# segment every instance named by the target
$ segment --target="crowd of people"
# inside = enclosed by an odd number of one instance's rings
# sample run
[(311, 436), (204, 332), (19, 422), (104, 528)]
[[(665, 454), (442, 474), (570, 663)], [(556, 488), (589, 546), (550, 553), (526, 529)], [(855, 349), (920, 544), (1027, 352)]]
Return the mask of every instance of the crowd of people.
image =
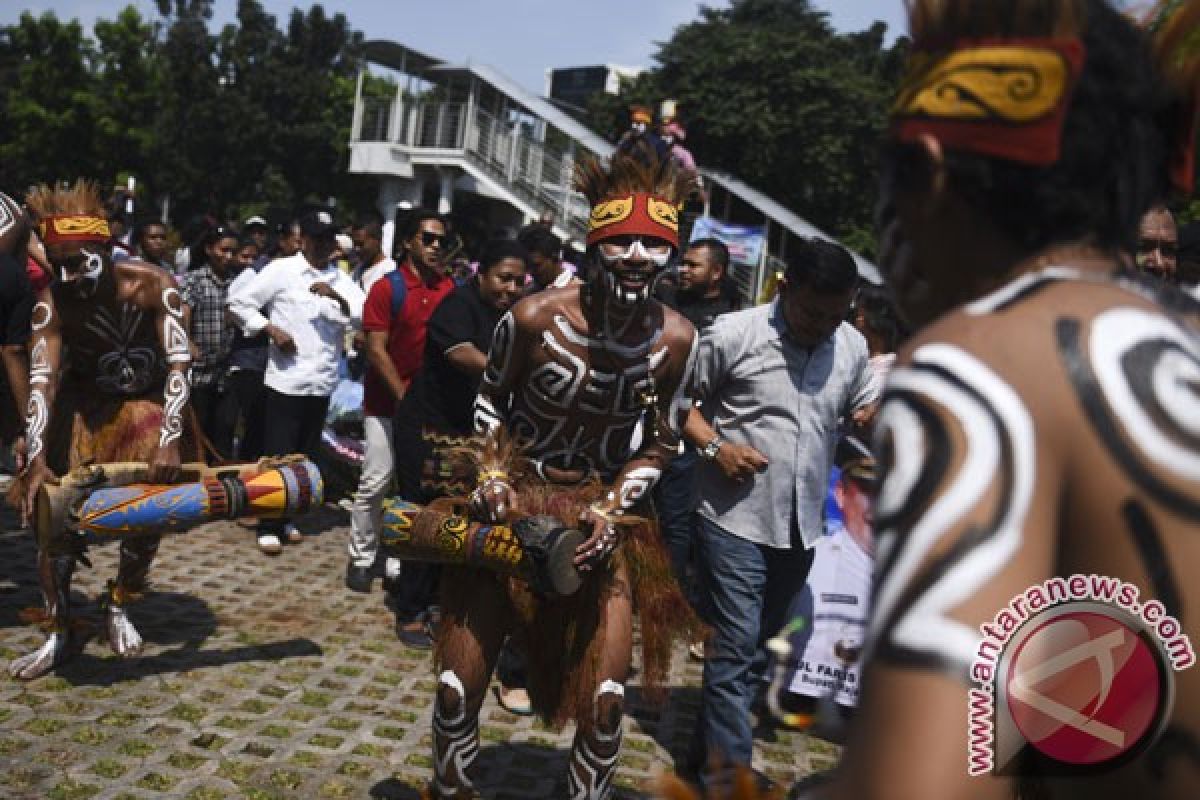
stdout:
[[(1179, 229), (1167, 201), (1190, 192), (1197, 81), (1179, 50), (1200, 17), (1200, 4), (1181, 3), (1152, 39), (1101, 1), (1031, 0), (1029, 12), (1003, 20), (968, 2), (911, 4), (915, 61), (893, 110), (881, 192), (882, 287), (864, 283), (848, 250), (819, 238), (798, 241), (768, 303), (744, 309), (729, 279), (731, 252), (719, 239), (681, 240), (680, 209), (696, 188), (677, 123), (652, 135), (643, 109), (609, 162), (583, 161), (575, 185), (593, 207), (581, 266), (569, 265), (553, 229), (539, 222), (481, 245), (469, 270), (448, 265), (452, 231), (443, 214), (409, 209), (389, 255), (383, 217), (370, 213), (342, 228), (331, 210), (314, 208), (271, 229), (263, 217), (208, 227), (190, 247), (168, 254), (166, 226), (146, 221), (120, 237), (93, 186), (36, 187), (22, 205), (0, 197), (0, 288), (4, 365), (24, 429), (12, 433), (18, 478), (10, 496), (27, 516), (40, 485), (84, 461), (144, 460), (150, 481), (171, 482), (185, 457), (218, 463), (300, 453), (319, 463), (332, 394), (347, 374), (362, 369), (362, 469), (350, 505), (344, 586), (368, 594), (379, 576), (406, 646), (437, 650), (431, 796), (476, 797), (471, 767), (479, 748), (478, 716), (494, 671), (506, 709), (577, 724), (564, 797), (610, 797), (639, 615), (642, 684), (653, 695), (677, 643), (704, 664), (700, 720), (680, 772), (718, 793), (751, 764), (757, 722), (824, 726), (847, 743), (843, 765), (824, 792), (833, 797), (1008, 797), (1015, 791), (1081, 795), (1186, 797), (1195, 789), (1200, 687), (1189, 662), (1167, 673), (1151, 719), (1095, 773), (1077, 745), (1046, 744), (1057, 728), (1031, 731), (1021, 675), (982, 679), (979, 635), (1011, 599), (1054, 577), (1110, 575), (1130, 583), (1186, 632), (1196, 594), (1181, 572), (1200, 553), (1196, 378), (1200, 267), (1196, 222)], [(394, 558), (381, 547), (385, 499), (394, 494), (422, 507), (460, 497), (479, 535), (551, 512), (581, 536), (572, 558), (583, 588), (567, 597), (487, 568)], [(1025, 737), (988, 776), (969, 774), (968, 681), (986, 684)], [(105, 606), (113, 649), (135, 655), (141, 643), (126, 608), (143, 588), (159, 538), (126, 539)], [(53, 621), (78, 553), (43, 548), (37, 569)], [(70, 657), (72, 632), (60, 624), (38, 651), (13, 662), (13, 675), (33, 679)], [(1086, 733), (1082, 710), (1119, 728), (1103, 704), (1127, 654), (1107, 660), (1101, 688), (1053, 719)], [(258, 522), (256, 547), (270, 557), (305, 538), (291, 520)], [(949, 73), (996, 104), (989, 115), (943, 99)], [(1034, 90), (997, 99), (988, 82), (1015, 65), (1035, 75)], [(530, 552), (564, 531), (533, 522), (517, 538)]]

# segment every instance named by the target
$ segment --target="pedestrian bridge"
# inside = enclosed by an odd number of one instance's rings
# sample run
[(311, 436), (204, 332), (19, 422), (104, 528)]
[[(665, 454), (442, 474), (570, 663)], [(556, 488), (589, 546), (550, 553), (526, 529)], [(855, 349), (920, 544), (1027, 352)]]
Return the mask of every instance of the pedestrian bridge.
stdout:
[[(476, 63), (450, 64), (396, 42), (375, 40), (364, 44), (365, 67), (358, 76), (351, 137), (349, 171), (379, 178), (378, 206), (390, 226), (398, 207), (428, 206), (450, 215), (465, 238), (484, 239), (503, 229), (515, 230), (530, 220), (552, 218), (555, 231), (561, 238), (583, 242), (589, 208), (584, 198), (570, 187), (575, 162), (587, 154), (608, 158), (614, 146), (546, 99), (529, 92), (493, 68)], [(705, 213), (765, 226), (765, 244), (755, 264), (744, 264), (733, 274), (747, 298), (756, 298), (770, 270), (786, 255), (789, 237), (825, 235), (796, 215), (736, 179), (702, 169), (708, 196)], [(868, 279), (879, 281), (874, 266), (860, 259), (860, 270)]]

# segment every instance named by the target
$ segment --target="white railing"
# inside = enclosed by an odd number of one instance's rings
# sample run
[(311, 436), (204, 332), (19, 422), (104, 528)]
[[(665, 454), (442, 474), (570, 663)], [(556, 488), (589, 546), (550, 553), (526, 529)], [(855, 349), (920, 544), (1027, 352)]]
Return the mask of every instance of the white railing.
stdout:
[[(588, 209), (586, 201), (570, 188), (573, 162), (569, 154), (550, 148), (533, 137), (528, 126), (499, 118), (478, 108), (469, 120), (465, 103), (418, 102), (399, 107), (395, 100), (379, 98), (363, 98), (356, 141), (391, 142), (407, 147), (459, 151), (478, 168), (538, 211), (552, 211), (572, 235), (582, 238)], [(400, 110), (399, 126), (392, 125), (392, 118)], [(394, 126), (395, 137), (390, 137)]]

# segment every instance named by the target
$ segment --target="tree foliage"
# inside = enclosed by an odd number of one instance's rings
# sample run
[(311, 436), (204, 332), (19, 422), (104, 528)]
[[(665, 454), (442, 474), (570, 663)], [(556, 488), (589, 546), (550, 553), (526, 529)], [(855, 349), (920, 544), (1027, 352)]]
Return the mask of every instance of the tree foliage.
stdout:
[(23, 14), (16, 24), (0, 28), (0, 167), (0, 187), (19, 194), (32, 183), (89, 177), (108, 187), (130, 174), (138, 178), (141, 204), (156, 205), (169, 196), (173, 219), (182, 221), (202, 212), (228, 218), (333, 198), (353, 211), (370, 205), (373, 194), (369, 183), (346, 172), (360, 36), (341, 13), (330, 15), (319, 5), (292, 12), (282, 28), (257, 0), (238, 0), (235, 23), (212, 30), (213, 0), (157, 0), (158, 18), (146, 19), (132, 4), (109, 19), (97, 20), (90, 37), (77, 22), (62, 22), (53, 14)]
[(701, 8), (698, 20), (679, 27), (656, 54), (657, 65), (626, 85), (619, 96), (598, 96), (589, 109), (589, 121), (598, 130), (616, 133), (624, 124), (629, 103), (656, 105), (664, 98), (675, 98), (688, 133), (687, 145), (701, 165), (734, 174), (828, 231), (869, 254), (873, 249), (872, 218), (878, 171), (877, 155), (890, 100), (900, 77), (906, 41), (885, 47), (886, 26), (880, 23), (859, 34), (834, 33), (825, 13), (814, 10), (807, 0), (737, 0), (727, 8)]

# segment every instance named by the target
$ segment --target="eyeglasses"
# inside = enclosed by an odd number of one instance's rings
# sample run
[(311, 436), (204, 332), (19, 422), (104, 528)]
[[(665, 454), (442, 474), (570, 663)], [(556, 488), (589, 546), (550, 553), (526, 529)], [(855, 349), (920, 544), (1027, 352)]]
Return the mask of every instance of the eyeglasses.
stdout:
[(420, 234), (420, 241), (423, 246), (430, 247), (436, 243), (438, 246), (444, 248), (448, 238), (446, 234), (438, 234), (428, 231), (422, 231)]

